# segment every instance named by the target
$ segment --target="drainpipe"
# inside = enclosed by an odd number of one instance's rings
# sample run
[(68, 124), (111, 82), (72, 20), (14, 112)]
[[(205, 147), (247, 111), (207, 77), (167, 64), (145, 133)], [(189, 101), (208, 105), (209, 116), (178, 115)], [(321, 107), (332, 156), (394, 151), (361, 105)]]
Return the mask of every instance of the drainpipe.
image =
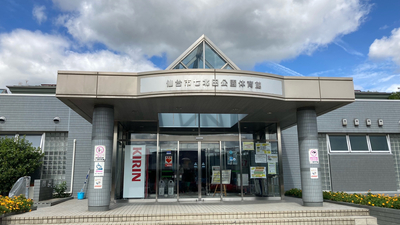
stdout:
[(72, 196), (73, 190), (73, 186), (74, 174), (75, 160), (76, 144), (76, 139), (74, 139), (73, 142), (73, 150), (72, 161), (71, 176), (71, 184), (70, 191), (66, 193), (70, 193)]

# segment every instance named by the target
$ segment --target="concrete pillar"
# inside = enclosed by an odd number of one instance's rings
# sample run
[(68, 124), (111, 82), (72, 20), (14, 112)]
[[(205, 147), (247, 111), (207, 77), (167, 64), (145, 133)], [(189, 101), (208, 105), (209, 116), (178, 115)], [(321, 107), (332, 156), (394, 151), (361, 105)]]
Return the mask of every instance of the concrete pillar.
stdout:
[[(113, 137), (114, 115), (114, 110), (112, 106), (104, 105), (98, 105), (94, 107), (92, 125), (92, 143), (90, 163), (90, 172), (88, 186), (88, 211), (105, 211), (109, 210), (110, 201), (110, 197), (112, 178), (111, 170), (112, 166), (112, 159)], [(102, 187), (95, 189), (94, 184), (95, 179), (94, 172), (96, 162), (94, 161), (95, 153), (94, 148), (98, 145), (104, 145), (105, 147), (104, 176), (102, 178)]]
[[(318, 137), (317, 124), (316, 113), (314, 108), (298, 108), (297, 111), (297, 122), (298, 136), (299, 150), (300, 162), (301, 174), (302, 192), (303, 206), (323, 206), (322, 186), (321, 182), (319, 164), (310, 164), (309, 157), (309, 149), (318, 149)], [(312, 179), (311, 176), (310, 168), (318, 168), (318, 179)]]

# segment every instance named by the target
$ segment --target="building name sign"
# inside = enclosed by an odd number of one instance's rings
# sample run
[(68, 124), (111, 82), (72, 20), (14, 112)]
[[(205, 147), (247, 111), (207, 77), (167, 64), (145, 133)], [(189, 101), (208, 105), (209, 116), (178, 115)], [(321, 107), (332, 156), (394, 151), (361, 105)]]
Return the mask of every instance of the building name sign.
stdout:
[(277, 79), (258, 76), (234, 75), (194, 74), (187, 74), (183, 75), (155, 76), (140, 78), (140, 92), (143, 93), (172, 92), (246, 92), (264, 94), (283, 95), (283, 85), (281, 80)]
[(181, 86), (187, 87), (194, 86), (192, 87), (209, 86), (218, 87), (219, 85), (222, 87), (239, 87), (246, 88), (244, 87), (250, 88), (261, 89), (261, 82), (259, 81), (248, 81), (231, 79), (229, 82), (225, 79), (222, 79), (219, 83), (219, 80), (217, 79), (208, 80), (210, 79), (198, 80), (185, 79), (183, 81), (179, 79), (177, 80), (167, 80), (166, 84), (167, 88), (174, 87), (183, 87)]

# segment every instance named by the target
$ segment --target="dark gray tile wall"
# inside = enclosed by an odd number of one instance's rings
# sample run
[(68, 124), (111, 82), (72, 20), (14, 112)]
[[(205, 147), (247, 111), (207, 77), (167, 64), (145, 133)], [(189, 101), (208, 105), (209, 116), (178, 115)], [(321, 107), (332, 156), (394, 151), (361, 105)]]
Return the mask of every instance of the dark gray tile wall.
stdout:
[(80, 192), (83, 186), (86, 176), (88, 169), (89, 171), (90, 163), (92, 162), (90, 153), (91, 145), (92, 125), (80, 116), (71, 110), (68, 141), (67, 163), (66, 178), (69, 189), (70, 190), (72, 163), (73, 144), (73, 140), (76, 139), (75, 167), (74, 174), (73, 196), (77, 196), (77, 192)]
[[(394, 100), (356, 100), (355, 102), (320, 116), (317, 119), (318, 129), (319, 135), (334, 133), (362, 133), (366, 134), (371, 133), (400, 134), (400, 101)], [(283, 152), (282, 156), (283, 162), (284, 189), (288, 190), (292, 188), (301, 188), (299, 159), (297, 133), (297, 126), (294, 126), (282, 131), (282, 148)], [(400, 167), (399, 162), (393, 159), (393, 156), (389, 156), (388, 160), (385, 164), (389, 164), (389, 175), (393, 173), (392, 182), (395, 182), (400, 183), (400, 171), (396, 177), (395, 173)], [(364, 121), (368, 118), (372, 120), (372, 124), (369, 128)], [(354, 119), (356, 118), (360, 119), (360, 126), (354, 126)], [(342, 126), (342, 119), (344, 118), (348, 120), (348, 126)], [(383, 126), (379, 127), (377, 121), (379, 119), (383, 119)], [(355, 164), (351, 167), (354, 170), (358, 170)], [(335, 186), (335, 181), (332, 180), (332, 185)], [(320, 141), (324, 139), (321, 137)], [(358, 160), (362, 159), (354, 159)]]
[(34, 202), (44, 201), (45, 200), (52, 199), (53, 187), (53, 180), (51, 179), (43, 179), (41, 180), (37, 179), (39, 180), (34, 180), (34, 191), (33, 198)]
[(295, 188), (301, 189), (300, 165), (298, 145), (297, 126), (292, 127), (282, 131), (282, 161), (284, 181), (284, 190), (286, 191)]
[(395, 170), (397, 181), (397, 187), (399, 191), (400, 189), (400, 134), (392, 134), (390, 135), (391, 149), (392, 153), (394, 157), (395, 163)]
[(370, 154), (366, 155), (356, 154), (345, 154), (341, 155), (335, 154), (330, 154), (330, 161), (332, 185), (332, 190), (336, 191), (365, 192), (369, 190), (374, 191), (397, 191), (396, 177), (394, 167), (394, 157), (390, 154)]

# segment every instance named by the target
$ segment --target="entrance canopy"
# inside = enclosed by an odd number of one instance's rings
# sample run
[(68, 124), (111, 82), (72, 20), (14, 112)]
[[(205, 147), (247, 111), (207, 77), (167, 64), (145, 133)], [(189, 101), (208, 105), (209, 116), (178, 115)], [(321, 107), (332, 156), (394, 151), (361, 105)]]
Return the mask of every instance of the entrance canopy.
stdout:
[(244, 71), (216, 69), (206, 69), (188, 70), (172, 70), (137, 73), (81, 72), (71, 71), (58, 71), (56, 96), (62, 101), (91, 123), (94, 105), (106, 104), (114, 106), (115, 121), (151, 120), (156, 121), (159, 113), (209, 113), (232, 114), (248, 114), (243, 121), (280, 122), (282, 126), (294, 124), (296, 120), (296, 108), (314, 106), (318, 115), (319, 115), (354, 101), (353, 83), (351, 78), (294, 77), (287, 77), (269, 74)]
[(119, 121), (157, 121), (159, 113), (190, 113), (213, 114), (248, 114), (240, 121), (247, 122), (280, 122), (282, 128), (296, 123), (296, 109), (303, 107), (314, 107), (318, 115), (322, 114), (354, 101), (353, 78), (292, 77), (288, 77), (265, 73), (242, 71), (213, 44), (204, 34), (164, 71), (156, 71), (135, 73), (111, 72), (63, 71), (58, 72), (56, 95), (59, 99), (91, 123), (94, 105), (114, 105), (114, 120)]

